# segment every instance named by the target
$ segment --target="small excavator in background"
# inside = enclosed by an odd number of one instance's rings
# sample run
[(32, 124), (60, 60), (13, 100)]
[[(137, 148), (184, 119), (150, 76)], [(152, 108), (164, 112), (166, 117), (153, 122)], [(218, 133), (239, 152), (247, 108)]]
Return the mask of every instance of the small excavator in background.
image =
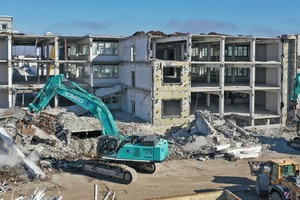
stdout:
[(97, 160), (87, 160), (83, 162), (82, 167), (83, 172), (89, 175), (94, 176), (107, 178), (127, 184), (128, 184), (136, 180), (136, 171), (150, 174), (155, 172), (156, 168), (156, 164), (164, 161), (168, 155), (168, 144), (167, 140), (163, 139), (156, 135), (143, 134), (137, 135), (122, 135), (119, 133), (112, 115), (107, 106), (98, 98), (85, 90), (75, 83), (65, 79), (63, 73), (50, 78), (38, 94), (33, 102), (28, 105), (28, 110), (34, 113), (38, 113), (44, 109), (55, 95), (59, 95), (69, 100), (90, 112), (94, 117), (98, 119), (102, 126), (101, 132), (97, 146)]
[(257, 196), (265, 197), (270, 196), (270, 200), (300, 200), (300, 184), (299, 169), (299, 165), (297, 162), (287, 159), (274, 159), (265, 162), (253, 161), (248, 161), (250, 169), (251, 175), (256, 176), (256, 184), (255, 186)]
[(297, 120), (296, 133), (298, 137), (296, 137), (293, 139), (289, 141), (289, 146), (290, 146), (296, 149), (300, 150), (300, 116), (297, 114), (296, 109), (297, 111), (298, 98), (300, 90), (300, 73), (297, 73), (295, 78), (294, 83), (293, 94), (290, 100), (291, 100), (290, 109), (291, 110), (294, 112), (295, 117)]

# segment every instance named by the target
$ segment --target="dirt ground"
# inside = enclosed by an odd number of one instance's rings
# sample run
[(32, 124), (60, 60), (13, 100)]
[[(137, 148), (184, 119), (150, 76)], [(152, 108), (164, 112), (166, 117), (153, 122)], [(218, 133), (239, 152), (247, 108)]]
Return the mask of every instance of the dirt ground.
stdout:
[[(42, 189), (46, 189), (46, 195), (50, 197), (56, 196), (61, 193), (64, 199), (81, 200), (94, 199), (94, 185), (98, 183), (98, 199), (102, 199), (109, 190), (115, 192), (115, 199), (124, 200), (135, 200), (156, 198), (170, 196), (196, 193), (209, 191), (219, 189), (226, 189), (231, 191), (244, 200), (261, 199), (255, 196), (255, 177), (251, 176), (247, 161), (247, 159), (240, 160), (233, 162), (222, 160), (216, 160), (198, 161), (194, 159), (187, 159), (183, 160), (171, 160), (161, 163), (157, 172), (153, 175), (145, 174), (138, 174), (137, 181), (129, 185), (125, 185), (97, 179), (79, 174), (72, 174), (64, 172), (53, 175), (51, 179), (46, 181), (38, 181), (21, 184), (14, 186), (14, 196), (25, 194), (32, 194), (36, 188)], [(298, 155), (280, 154), (273, 154), (266, 157), (261, 157), (254, 160), (265, 160), (273, 158), (289, 158), (294, 160), (300, 162), (300, 151)], [(4, 200), (11, 199), (13, 191), (11, 190), (4, 194)]]

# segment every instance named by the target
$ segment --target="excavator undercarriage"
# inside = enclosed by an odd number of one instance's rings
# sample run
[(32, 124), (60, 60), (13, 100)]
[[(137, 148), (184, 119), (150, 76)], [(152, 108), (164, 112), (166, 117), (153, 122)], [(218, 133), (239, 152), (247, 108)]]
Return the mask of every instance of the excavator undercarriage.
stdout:
[(151, 174), (155, 172), (157, 168), (157, 164), (151, 162), (139, 163), (141, 162), (123, 161), (112, 161), (114, 160), (109, 161), (109, 160), (105, 158), (105, 159), (92, 160), (84, 161), (82, 165), (82, 170), (84, 174), (97, 178), (102, 178), (112, 180), (116, 182), (125, 184), (129, 184), (137, 180), (137, 172), (142, 173), (146, 173)]

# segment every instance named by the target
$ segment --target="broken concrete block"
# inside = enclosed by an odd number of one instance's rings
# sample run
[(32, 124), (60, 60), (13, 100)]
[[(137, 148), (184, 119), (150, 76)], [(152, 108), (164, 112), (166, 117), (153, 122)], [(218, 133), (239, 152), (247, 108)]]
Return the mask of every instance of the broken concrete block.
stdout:
[(232, 156), (233, 156), (237, 159), (253, 158), (259, 157), (260, 155), (260, 153), (256, 152), (243, 152), (239, 153), (233, 153)]
[(214, 148), (216, 151), (220, 151), (228, 148), (232, 145), (228, 144), (222, 144), (224, 145), (220, 145), (214, 146)]
[(180, 129), (180, 130), (172, 134), (172, 138), (176, 140), (177, 139), (183, 137), (184, 140), (184, 137), (186, 137), (190, 135), (190, 134), (183, 129)]
[(13, 145), (12, 147), (13, 149), (22, 160), (22, 162), (34, 178), (38, 178), (43, 179), (46, 177), (43, 171), (33, 162), (27, 158), (26, 157), (23, 153), (17, 146)]
[(227, 122), (228, 122), (231, 127), (232, 125), (232, 127), (237, 129), (237, 131), (245, 135), (249, 135), (249, 133), (242, 128), (237, 125), (236, 124), (236, 123), (228, 119)]
[(201, 149), (199, 150), (200, 154), (205, 155), (210, 155), (215, 153), (217, 151), (215, 149), (211, 148), (209, 149)]
[(57, 137), (51, 134), (50, 134), (43, 130), (33, 125), (32, 125), (35, 129), (34, 137), (38, 139), (38, 140), (45, 141), (50, 141), (56, 143), (56, 142), (60, 143), (61, 142), (58, 138), (57, 140)]
[(261, 151), (262, 147), (261, 145), (256, 145), (258, 146), (246, 147), (233, 147), (225, 149), (219, 152), (224, 153), (233, 153), (248, 152), (257, 152), (257, 153)]
[(194, 138), (194, 142), (192, 142), (188, 143), (183, 146), (182, 147), (183, 150), (188, 152), (192, 151), (196, 151), (199, 150), (200, 147), (205, 145), (207, 144), (207, 140), (206, 137), (202, 136), (198, 136)]
[(194, 115), (195, 115), (195, 124), (197, 128), (199, 133), (205, 136), (206, 136), (212, 132), (213, 130), (213, 128), (202, 115), (200, 111), (196, 111)]
[(0, 127), (0, 137), (7, 146), (8, 147), (12, 147), (13, 143), (13, 141), (11, 137), (6, 131), (3, 127)]

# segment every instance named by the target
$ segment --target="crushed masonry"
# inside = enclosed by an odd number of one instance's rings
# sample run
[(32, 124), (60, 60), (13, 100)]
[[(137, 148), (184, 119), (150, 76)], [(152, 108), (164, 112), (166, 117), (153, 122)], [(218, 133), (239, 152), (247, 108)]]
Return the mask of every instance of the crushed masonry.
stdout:
[[(0, 200), (1, 198), (1, 193), (6, 193), (11, 186), (12, 181), (23, 184), (38, 179), (45, 180), (53, 174), (65, 171), (79, 171), (84, 157), (95, 158), (99, 133), (95, 131), (101, 129), (101, 124), (91, 116), (83, 110), (75, 106), (70, 107), (50, 109), (43, 111), (39, 116), (35, 116), (32, 132), (29, 137), (23, 132), (19, 132), (16, 127), (17, 120), (24, 116), (24, 110), (16, 108), (4, 109), (0, 109), (0, 157), (0, 171), (5, 171), (6, 176), (0, 175)], [(295, 150), (290, 147), (283, 142), (294, 137), (289, 131), (282, 128), (278, 129), (271, 128), (259, 129), (245, 129), (236, 125), (234, 118), (229, 118), (222, 120), (212, 115), (206, 110), (202, 111), (198, 110), (191, 119), (189, 124), (176, 127), (172, 127), (164, 133), (158, 133), (163, 137), (169, 141), (169, 154), (168, 159), (183, 159), (187, 158), (202, 161), (209, 159), (225, 159), (230, 161), (234, 161), (240, 159), (253, 158), (263, 155), (271, 154), (279, 150), (293, 154)], [(136, 117), (119, 111), (112, 112), (119, 130), (122, 133), (130, 134), (145, 133), (157, 133), (156, 128)], [(39, 199), (38, 197), (43, 195), (45, 191), (37, 189), (32, 195), (32, 199)], [(58, 196), (51, 199), (61, 199), (63, 196)], [(21, 174), (15, 172), (16, 167)], [(10, 113), (5, 115), (1, 115), (3, 113)], [(111, 192), (110, 196), (115, 194)], [(289, 126), (296, 126), (292, 124)]]

